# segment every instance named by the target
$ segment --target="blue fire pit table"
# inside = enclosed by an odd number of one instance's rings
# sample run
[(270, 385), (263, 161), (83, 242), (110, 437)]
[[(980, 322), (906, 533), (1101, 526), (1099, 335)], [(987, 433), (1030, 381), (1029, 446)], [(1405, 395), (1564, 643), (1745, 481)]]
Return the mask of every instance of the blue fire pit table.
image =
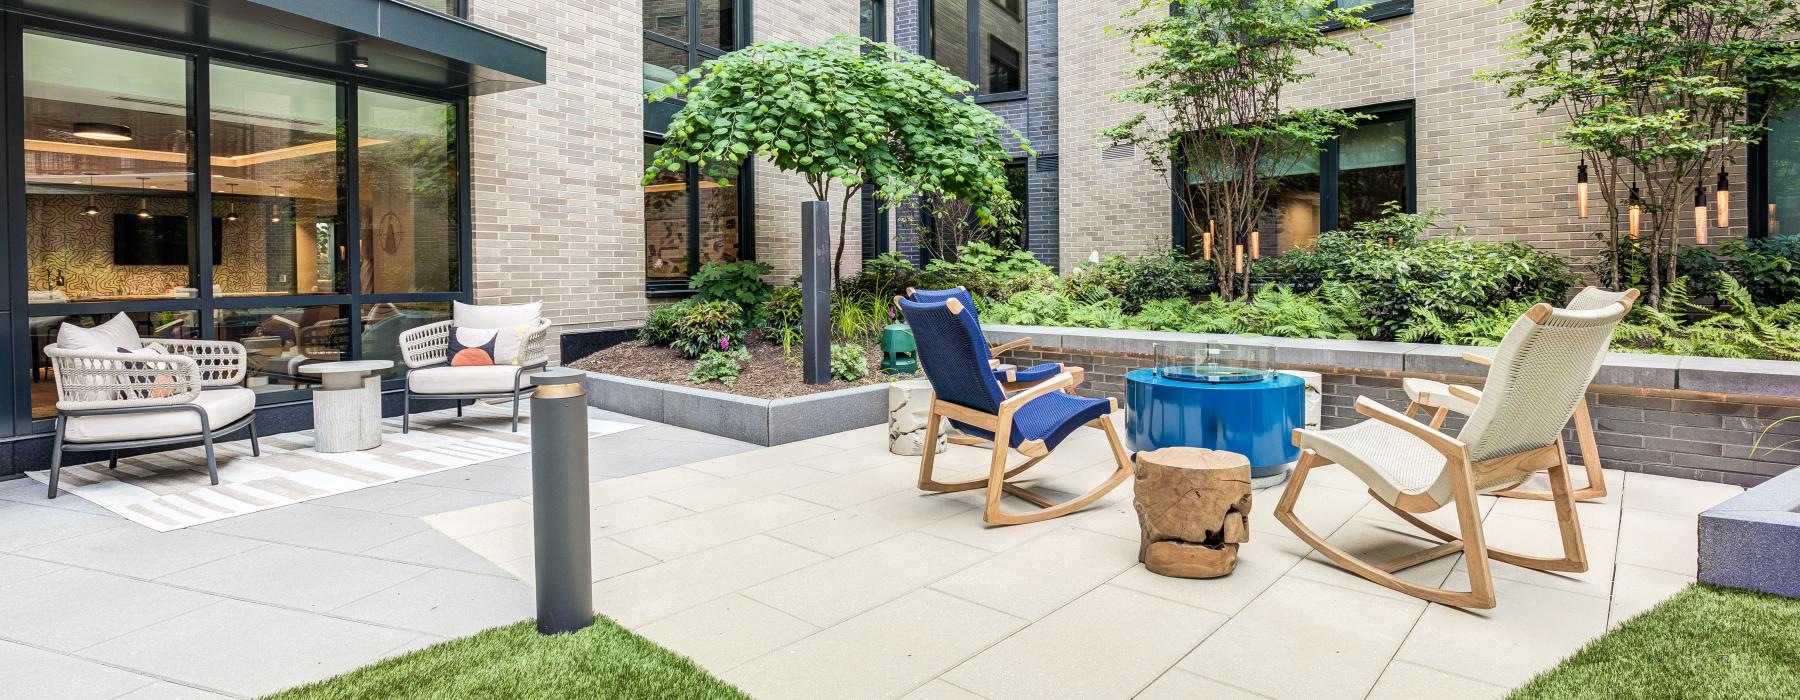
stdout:
[(1303, 427), (1305, 384), (1299, 377), (1277, 373), (1272, 378), (1249, 382), (1222, 382), (1186, 381), (1159, 375), (1155, 369), (1139, 369), (1127, 373), (1127, 438), (1132, 450), (1144, 451), (1181, 445), (1244, 454), (1250, 461), (1253, 478), (1283, 477), (1287, 465), (1298, 459), (1299, 449), (1291, 442), (1291, 430)]

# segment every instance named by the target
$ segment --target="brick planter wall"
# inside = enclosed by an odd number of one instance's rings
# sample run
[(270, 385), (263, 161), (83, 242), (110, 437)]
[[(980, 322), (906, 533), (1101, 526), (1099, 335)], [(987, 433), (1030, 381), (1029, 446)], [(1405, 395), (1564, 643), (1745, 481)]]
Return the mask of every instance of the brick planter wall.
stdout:
[[(1776, 427), (1754, 458), (1750, 454), (1760, 432), (1780, 418), (1800, 414), (1800, 363), (1641, 355), (1613, 353), (1602, 368), (1589, 395), (1602, 462), (1608, 468), (1748, 486), (1759, 484), (1800, 464), (1800, 449), (1767, 450), (1800, 434), (1800, 420)], [(1405, 343), (1304, 340), (1213, 335), (1008, 326), (986, 326), (989, 341), (996, 343), (1027, 336), (1035, 341), (1031, 348), (1006, 354), (1004, 360), (1023, 367), (1040, 362), (1059, 362), (1086, 368), (1085, 395), (1125, 398), (1125, 372), (1152, 366), (1152, 343), (1214, 342), (1271, 347), (1276, 367), (1321, 372), (1324, 382), (1322, 421), (1327, 428), (1344, 426), (1363, 419), (1353, 408), (1357, 396), (1367, 396), (1401, 411), (1408, 404), (1400, 382), (1410, 376), (1481, 387), (1486, 368), (1460, 359), (1463, 351), (1492, 352), (1488, 349)], [(1575, 461), (1579, 461), (1572, 429), (1565, 431), (1565, 441)], [(1445, 429), (1460, 429), (1460, 419), (1453, 414)]]

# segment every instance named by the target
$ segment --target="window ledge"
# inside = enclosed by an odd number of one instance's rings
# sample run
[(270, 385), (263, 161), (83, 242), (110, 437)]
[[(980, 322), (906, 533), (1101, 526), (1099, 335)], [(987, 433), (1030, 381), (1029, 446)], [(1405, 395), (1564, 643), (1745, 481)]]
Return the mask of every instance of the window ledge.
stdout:
[[(1384, 0), (1373, 5), (1366, 11), (1361, 14), (1362, 18), (1371, 22), (1375, 22), (1413, 14), (1414, 9), (1412, 0)], [(1321, 24), (1321, 31), (1328, 33), (1344, 29), (1343, 25), (1335, 22)]]
[(986, 104), (1003, 102), (1020, 101), (1028, 99), (1029, 95), (1028, 91), (1022, 90), (1002, 93), (984, 94), (973, 95), (977, 104)]

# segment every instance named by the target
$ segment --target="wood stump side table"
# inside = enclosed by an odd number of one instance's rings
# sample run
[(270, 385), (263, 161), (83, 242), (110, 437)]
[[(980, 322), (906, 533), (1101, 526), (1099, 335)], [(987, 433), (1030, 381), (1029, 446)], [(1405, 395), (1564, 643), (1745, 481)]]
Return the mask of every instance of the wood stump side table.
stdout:
[(312, 363), (300, 366), (298, 372), (321, 376), (321, 385), (312, 391), (314, 419), (315, 449), (322, 453), (346, 452), (372, 449), (382, 444), (381, 415), (380, 372), (394, 366), (390, 360), (362, 360)]
[[(924, 437), (934, 394), (928, 379), (912, 379), (892, 382), (888, 388), (889, 432), (889, 448), (891, 453), (899, 455), (918, 456), (923, 454)], [(935, 453), (943, 453), (947, 448), (948, 420), (941, 418), (935, 449)]]
[(1188, 447), (1170, 447), (1136, 455), (1134, 504), (1141, 528), (1140, 560), (1151, 572), (1166, 576), (1189, 578), (1212, 578), (1230, 574), (1235, 566), (1238, 546), (1249, 539), (1248, 518), (1251, 506), (1251, 470), (1248, 458), (1236, 453)]

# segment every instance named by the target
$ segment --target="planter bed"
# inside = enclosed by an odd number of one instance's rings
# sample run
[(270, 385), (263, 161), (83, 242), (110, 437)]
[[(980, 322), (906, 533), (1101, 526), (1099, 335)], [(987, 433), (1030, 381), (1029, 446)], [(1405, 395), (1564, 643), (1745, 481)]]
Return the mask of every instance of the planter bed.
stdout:
[(887, 422), (887, 383), (870, 384), (810, 394), (773, 399), (748, 397), (685, 384), (663, 383), (588, 371), (584, 384), (590, 406), (766, 446), (797, 441)]
[(1708, 583), (1800, 598), (1800, 471), (1793, 471), (1751, 489), (1701, 514), (1699, 521), (1699, 580)]

